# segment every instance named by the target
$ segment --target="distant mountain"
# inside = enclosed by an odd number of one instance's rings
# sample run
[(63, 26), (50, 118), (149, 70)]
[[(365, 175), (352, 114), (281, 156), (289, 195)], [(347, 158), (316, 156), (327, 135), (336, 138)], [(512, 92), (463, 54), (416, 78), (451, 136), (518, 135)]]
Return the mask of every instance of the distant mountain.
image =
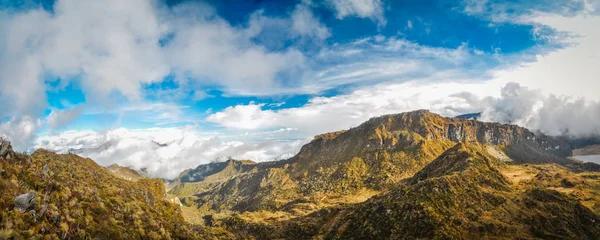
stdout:
[(573, 155), (577, 155), (581, 156), (586, 155), (600, 155), (600, 144), (595, 144), (593, 145), (589, 145), (582, 148), (580, 148), (573, 150)]
[(107, 168), (110, 172), (116, 176), (126, 180), (135, 181), (139, 180), (139, 179), (147, 177), (148, 176), (144, 176), (139, 172), (135, 170), (130, 167), (124, 167), (120, 166), (117, 164), (113, 164), (107, 167)]
[(460, 119), (475, 120), (479, 120), (481, 117), (482, 113), (480, 112), (478, 113), (470, 113), (456, 116), (454, 117)]
[(188, 197), (211, 189), (215, 186), (235, 176), (249, 171), (254, 168), (255, 162), (247, 160), (236, 160), (230, 159), (224, 162), (215, 162), (198, 166), (196, 168), (187, 170), (181, 173), (178, 178), (169, 183), (170, 193), (174, 194), (180, 197)]

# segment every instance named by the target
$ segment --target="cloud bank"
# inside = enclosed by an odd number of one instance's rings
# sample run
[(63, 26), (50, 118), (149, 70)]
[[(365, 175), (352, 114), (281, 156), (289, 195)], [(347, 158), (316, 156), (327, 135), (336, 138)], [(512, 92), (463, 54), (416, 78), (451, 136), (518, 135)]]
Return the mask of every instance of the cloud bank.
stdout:
[(292, 129), (287, 129), (261, 134), (262, 141), (248, 141), (247, 136), (237, 136), (233, 138), (211, 137), (203, 136), (191, 126), (179, 128), (125, 129), (117, 129), (104, 132), (90, 131), (70, 131), (59, 134), (40, 137), (36, 141), (36, 148), (50, 149), (62, 153), (72, 151), (82, 156), (91, 158), (99, 164), (105, 166), (115, 163), (124, 166), (130, 166), (136, 169), (146, 169), (151, 176), (169, 179), (175, 178), (184, 170), (214, 161), (222, 161), (229, 157), (237, 159), (248, 159), (256, 161), (271, 161), (289, 158), (298, 151), (305, 140), (268, 140), (268, 136), (284, 136)]

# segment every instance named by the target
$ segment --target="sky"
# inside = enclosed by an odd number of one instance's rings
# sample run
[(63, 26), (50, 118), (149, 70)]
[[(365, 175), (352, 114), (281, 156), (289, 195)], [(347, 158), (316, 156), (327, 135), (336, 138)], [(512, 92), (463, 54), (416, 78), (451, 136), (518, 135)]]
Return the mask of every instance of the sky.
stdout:
[(114, 163), (147, 171), (155, 177), (172, 178), (187, 168), (229, 158), (269, 161), (289, 158), (317, 134), (351, 128), (378, 115), (425, 109), (447, 116), (483, 111), (483, 120), (516, 124), (551, 135), (589, 136), (600, 134), (600, 80), (600, 46), (600, 0), (321, 0), (196, 1), (192, 0), (0, 0), (0, 135), (11, 140), (15, 150), (26, 151), (43, 148), (59, 152), (74, 151), (105, 166)]

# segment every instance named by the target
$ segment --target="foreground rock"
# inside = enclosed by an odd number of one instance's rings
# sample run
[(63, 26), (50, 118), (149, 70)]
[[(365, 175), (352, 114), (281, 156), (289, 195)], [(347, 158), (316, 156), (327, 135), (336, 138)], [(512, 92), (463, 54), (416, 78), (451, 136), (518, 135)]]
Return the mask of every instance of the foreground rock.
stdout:
[(11, 152), (12, 152), (12, 147), (9, 141), (6, 140), (2, 138), (0, 138), (0, 157), (9, 157)]
[(31, 192), (17, 196), (14, 200), (14, 208), (20, 212), (23, 213), (25, 212), (29, 209), (35, 204), (36, 200), (36, 193), (32, 192)]

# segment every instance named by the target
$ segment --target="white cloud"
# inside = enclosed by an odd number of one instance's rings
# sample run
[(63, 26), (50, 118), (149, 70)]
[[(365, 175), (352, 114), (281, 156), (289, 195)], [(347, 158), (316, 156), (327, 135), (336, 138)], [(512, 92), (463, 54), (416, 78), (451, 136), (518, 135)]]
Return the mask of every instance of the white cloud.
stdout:
[(14, 118), (4, 123), (0, 124), (0, 136), (11, 141), (13, 148), (17, 151), (25, 151), (29, 147), (31, 142), (35, 137), (35, 132), (42, 124), (40, 120), (35, 120), (29, 117), (21, 117), (19, 118)]
[(345, 129), (355, 126), (373, 117), (385, 114), (396, 113), (426, 108), (443, 114), (447, 116), (452, 116), (467, 112), (476, 111), (476, 107), (450, 95), (466, 90), (485, 94), (500, 90), (501, 85), (497, 83), (478, 84), (462, 83), (433, 83), (419, 84), (415, 82), (401, 84), (385, 84), (367, 87), (349, 93), (331, 97), (317, 97), (310, 99), (308, 103), (302, 107), (277, 110), (262, 109), (263, 104), (251, 103), (247, 105), (239, 105), (226, 108), (222, 111), (211, 114), (205, 120), (233, 129), (265, 129), (285, 127), (295, 128), (306, 136), (310, 136), (327, 132)]
[[(126, 129), (116, 129), (105, 132), (85, 131), (69, 131), (54, 135), (41, 136), (36, 141), (36, 148), (44, 148), (60, 152), (65, 152), (76, 149), (77, 154), (94, 159), (98, 163), (105, 166), (115, 163), (125, 166), (131, 166), (137, 169), (145, 168), (152, 176), (166, 178), (173, 178), (186, 169), (217, 160), (223, 160), (229, 157), (237, 159), (248, 159), (258, 161), (269, 161), (289, 158), (299, 150), (303, 140), (285, 141), (280, 139), (268, 141), (244, 141), (242, 137), (235, 137), (227, 141), (228, 137), (203, 136), (197, 131), (190, 127), (176, 128)], [(265, 134), (270, 135), (286, 134), (291, 129), (283, 129)]]
[(506, 81), (513, 81), (532, 88), (540, 89), (547, 94), (552, 94), (583, 97), (589, 100), (600, 100), (600, 94), (597, 93), (600, 88), (600, 68), (597, 67), (597, 63), (600, 62), (600, 47), (597, 42), (600, 42), (600, 31), (597, 30), (600, 25), (600, 16), (588, 16), (582, 15), (574, 17), (564, 17), (552, 15), (546, 15), (533, 19), (533, 22), (544, 24), (553, 27), (560, 31), (568, 31), (572, 36), (569, 40), (571, 45), (567, 47), (545, 55), (537, 56), (536, 61), (514, 69), (497, 73), (497, 78)]
[(379, 24), (385, 25), (386, 21), (384, 17), (384, 12), (383, 5), (381, 0), (328, 0), (328, 3), (332, 5), (336, 13), (337, 18), (342, 19), (351, 16), (363, 18), (370, 18), (374, 20), (377, 20)]
[(47, 118), (48, 124), (50, 128), (54, 129), (62, 127), (66, 125), (71, 122), (77, 118), (83, 113), (84, 107), (80, 105), (81, 106), (77, 106), (70, 109), (60, 110), (52, 110), (52, 111)]
[[(352, 84), (361, 84), (385, 82), (392, 83), (399, 83), (411, 81), (438, 82), (450, 81), (487, 80), (488, 74), (492, 72), (489, 62), (498, 63), (500, 58), (490, 55), (477, 55), (478, 50), (470, 47), (466, 43), (454, 48), (432, 47), (424, 46), (401, 38), (377, 36), (375, 37), (363, 38), (347, 44), (340, 44), (321, 50), (315, 61), (321, 63), (328, 63), (335, 62), (335, 64), (324, 64), (316, 70), (313, 81), (307, 82), (303, 87), (306, 92), (317, 92), (325, 89)], [(503, 63), (498, 68), (504, 67)]]
[[(21, 115), (39, 116), (47, 106), (45, 95), (46, 85), (45, 81), (48, 76), (61, 78), (60, 86), (66, 86), (71, 79), (77, 79), (89, 103), (115, 102), (114, 94), (120, 94), (133, 101), (141, 99), (141, 85), (159, 81), (174, 72), (181, 85), (187, 88), (200, 88), (206, 85), (223, 85), (224, 90), (238, 93), (251, 92), (267, 92), (271, 89), (279, 87), (278, 74), (302, 67), (305, 60), (303, 54), (293, 49), (280, 52), (272, 52), (252, 42), (244, 28), (232, 26), (226, 21), (220, 18), (212, 8), (198, 3), (189, 3), (170, 9), (154, 1), (136, 0), (128, 1), (60, 0), (55, 3), (52, 15), (41, 8), (18, 12), (0, 12), (0, 47), (0, 100), (11, 104), (3, 104), (0, 109), (6, 116)], [(311, 18), (310, 12), (301, 11), (298, 19), (304, 21), (296, 26), (303, 31), (316, 30), (314, 37), (325, 37), (328, 33), (327, 29), (313, 27), (309, 29), (306, 24), (319, 24), (317, 20)], [(163, 48), (160, 43), (167, 44)]]
[(473, 109), (477, 109), (483, 112), (482, 120), (505, 123), (510, 123), (519, 125), (551, 135), (566, 135), (578, 137), (585, 136), (596, 136), (600, 135), (600, 123), (596, 120), (600, 118), (600, 102), (586, 100), (582, 98), (562, 97), (544, 94), (539, 90), (527, 88), (515, 83), (509, 83), (502, 88), (500, 97), (479, 97), (468, 93), (456, 94), (452, 96), (463, 101), (463, 103)]
[(224, 87), (226, 91), (242, 94), (248, 94), (252, 93), (263, 94), (278, 87), (277, 76), (281, 72), (290, 71), (303, 66), (305, 60), (303, 54), (293, 48), (282, 52), (269, 52), (264, 47), (254, 44), (245, 31), (230, 26), (228, 22), (211, 13), (205, 14), (200, 14), (187, 4), (175, 8), (175, 15), (171, 21), (170, 30), (174, 32), (174, 36), (165, 48), (165, 56), (179, 75), (184, 76), (193, 76), (195, 81), (200, 81), (203, 85), (216, 84)]
[(579, 98), (560, 97), (543, 94), (541, 90), (527, 88), (513, 82), (492, 81), (484, 83), (435, 83), (417, 84), (413, 82), (402, 84), (388, 84), (365, 88), (346, 94), (330, 97), (315, 97), (302, 107), (277, 110), (262, 109), (263, 105), (254, 103), (230, 107), (206, 117), (206, 121), (213, 122), (231, 129), (267, 129), (281, 127), (290, 127), (307, 136), (354, 127), (372, 117), (421, 109), (428, 109), (446, 116), (454, 116), (466, 113), (483, 112), (482, 120), (516, 124), (534, 130), (538, 130), (551, 135), (567, 134), (573, 136), (583, 136), (600, 135), (600, 103)]
[(325, 25), (321, 24), (319, 20), (315, 18), (309, 6), (302, 4), (298, 4), (293, 12), (291, 17), (292, 21), (292, 30), (301, 35), (310, 36), (316, 37), (320, 39), (324, 39), (328, 38), (331, 34), (329, 29)]

